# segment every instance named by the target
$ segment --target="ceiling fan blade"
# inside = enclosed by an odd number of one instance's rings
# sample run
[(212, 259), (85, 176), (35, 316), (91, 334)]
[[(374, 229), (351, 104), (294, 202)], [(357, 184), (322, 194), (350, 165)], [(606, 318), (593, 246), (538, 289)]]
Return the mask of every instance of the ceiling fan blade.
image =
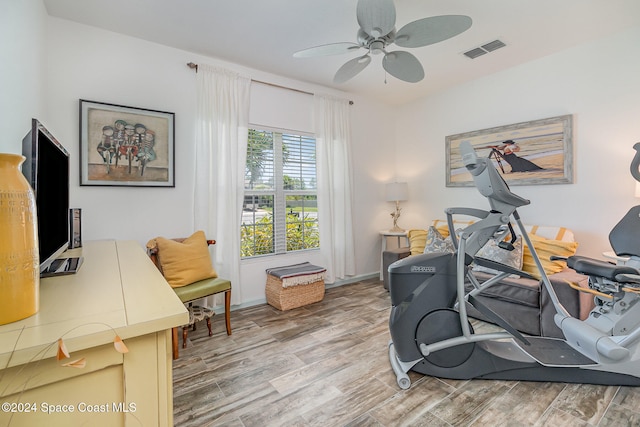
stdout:
[(335, 43), (317, 46), (298, 51), (293, 54), (293, 57), (298, 58), (304, 58), (321, 56), (325, 56), (348, 53), (358, 49), (362, 46), (356, 43), (346, 42), (341, 42), (339, 43)]
[(385, 70), (394, 77), (407, 82), (414, 83), (421, 81), (424, 77), (424, 71), (422, 66), (416, 57), (408, 52), (400, 51), (395, 51), (385, 54), (382, 63)]
[(396, 11), (393, 0), (358, 0), (357, 7), (357, 20), (362, 30), (371, 36), (377, 38), (388, 34), (394, 29), (396, 18)]
[(336, 73), (333, 81), (338, 84), (343, 83), (347, 81), (362, 71), (371, 62), (371, 58), (368, 53), (363, 56), (358, 57), (351, 60), (345, 63)]
[(409, 23), (401, 28), (396, 34), (395, 43), (401, 47), (412, 48), (425, 46), (443, 41), (459, 34), (470, 28), (472, 24), (472, 19), (464, 15), (443, 15), (424, 18)]

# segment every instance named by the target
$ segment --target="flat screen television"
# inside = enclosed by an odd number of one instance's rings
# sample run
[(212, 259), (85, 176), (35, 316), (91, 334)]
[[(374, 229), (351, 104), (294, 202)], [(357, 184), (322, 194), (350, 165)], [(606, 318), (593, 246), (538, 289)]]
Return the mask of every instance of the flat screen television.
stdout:
[(22, 141), (22, 147), (23, 155), (26, 159), (22, 166), (22, 172), (34, 191), (37, 213), (40, 271), (40, 275), (44, 277), (56, 274), (67, 274), (75, 272), (81, 263), (81, 259), (59, 258), (69, 245), (69, 154), (59, 141), (36, 119), (32, 119), (31, 129)]

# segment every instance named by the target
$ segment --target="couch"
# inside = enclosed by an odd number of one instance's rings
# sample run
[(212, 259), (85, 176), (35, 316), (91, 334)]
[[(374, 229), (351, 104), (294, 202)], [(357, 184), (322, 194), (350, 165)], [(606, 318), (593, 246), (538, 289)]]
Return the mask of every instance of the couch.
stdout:
[[(533, 279), (517, 276), (507, 277), (478, 295), (479, 300), (521, 332), (532, 335), (563, 338), (563, 334), (554, 321), (555, 310), (548, 292), (543, 285), (532, 258), (525, 245), (522, 246), (523, 257), (520, 269), (531, 274), (535, 273), (537, 277)], [(588, 289), (588, 278), (567, 267), (565, 262), (549, 261), (550, 254), (566, 256), (573, 255), (577, 247), (573, 233), (567, 228), (527, 225), (525, 227), (542, 262), (546, 273), (561, 303), (572, 316), (585, 320), (594, 304), (592, 295), (577, 290), (568, 284)], [(408, 232), (410, 247), (387, 250), (383, 253), (384, 285), (388, 290), (388, 267), (394, 262), (408, 256), (424, 253), (428, 250), (427, 235), (435, 230), (443, 238), (448, 235), (448, 228), (445, 220), (435, 220), (429, 229), (413, 229)], [(474, 274), (481, 283), (493, 276), (489, 272), (478, 271), (474, 267)], [(489, 321), (486, 317), (468, 305), (468, 315), (482, 320)], [(465, 226), (458, 221), (455, 225)], [(469, 282), (468, 290), (472, 289)]]

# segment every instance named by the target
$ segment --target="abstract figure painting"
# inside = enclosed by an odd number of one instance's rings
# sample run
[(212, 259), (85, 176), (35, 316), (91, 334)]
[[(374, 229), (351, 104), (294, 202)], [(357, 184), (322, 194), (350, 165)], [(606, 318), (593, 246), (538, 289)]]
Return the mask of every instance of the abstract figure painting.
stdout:
[(485, 156), (491, 159), (505, 181), (510, 185), (563, 184), (573, 183), (572, 115), (561, 116), (453, 135), (446, 137), (446, 187), (473, 186), (473, 181), (462, 162), (459, 149), (461, 141), (469, 141), (480, 156)]
[(174, 155), (175, 151), (174, 140), (174, 113), (109, 104), (80, 99), (80, 185), (114, 186), (174, 187)]

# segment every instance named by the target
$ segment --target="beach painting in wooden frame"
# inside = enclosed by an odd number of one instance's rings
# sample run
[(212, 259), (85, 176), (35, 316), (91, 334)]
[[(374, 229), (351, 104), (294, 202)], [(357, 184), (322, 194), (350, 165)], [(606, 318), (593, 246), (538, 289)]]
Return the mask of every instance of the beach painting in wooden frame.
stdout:
[(463, 141), (468, 141), (474, 148), (478, 156), (490, 158), (503, 179), (510, 185), (568, 184), (573, 182), (572, 114), (550, 118), (519, 123), (448, 136), (445, 138), (446, 148), (446, 187), (474, 186), (473, 179), (462, 163), (459, 147)]

